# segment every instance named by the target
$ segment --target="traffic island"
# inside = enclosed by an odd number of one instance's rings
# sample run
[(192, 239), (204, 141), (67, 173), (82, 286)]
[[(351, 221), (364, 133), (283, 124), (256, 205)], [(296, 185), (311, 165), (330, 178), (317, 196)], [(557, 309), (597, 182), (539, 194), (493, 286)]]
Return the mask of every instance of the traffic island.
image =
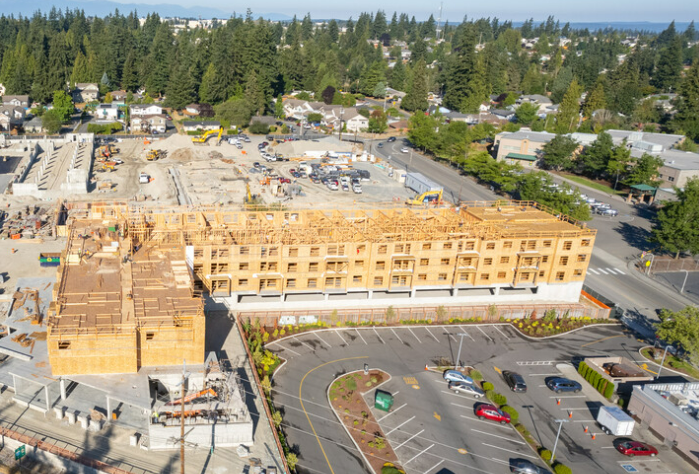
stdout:
[[(335, 379), (331, 384), (328, 390), (328, 396), (331, 407), (367, 463), (375, 474), (379, 474), (387, 464), (399, 469), (397, 456), (386, 439), (380, 426), (374, 417), (363, 396), (373, 390), (379, 385), (390, 378), (389, 374), (380, 370), (373, 369), (366, 371), (358, 371), (345, 374)], [(389, 410), (392, 404), (392, 396), (386, 392), (376, 391), (375, 405), (378, 409)]]

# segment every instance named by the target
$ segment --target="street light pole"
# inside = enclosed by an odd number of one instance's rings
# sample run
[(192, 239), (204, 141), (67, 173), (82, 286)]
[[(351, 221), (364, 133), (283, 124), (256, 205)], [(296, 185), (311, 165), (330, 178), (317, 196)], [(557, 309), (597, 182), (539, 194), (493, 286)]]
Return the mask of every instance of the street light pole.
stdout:
[(462, 347), (463, 342), (463, 338), (468, 336), (468, 334), (462, 333), (457, 335), (461, 338), (458, 351), (457, 358), (454, 365), (457, 370), (460, 365), (460, 358)]
[(663, 357), (661, 361), (660, 367), (656, 376), (656, 380), (658, 380), (662, 371), (662, 370), (669, 346), (670, 345), (666, 345)]
[(568, 420), (562, 419), (557, 419), (559, 420), (554, 420), (559, 423), (559, 426), (557, 434), (553, 448), (551, 456), (551, 462), (553, 462), (555, 455), (556, 449), (563, 423), (568, 422)]
[(688, 270), (684, 269), (680, 270), (685, 272), (685, 276), (680, 292), (682, 295), (684, 292), (684, 291), (688, 276)]

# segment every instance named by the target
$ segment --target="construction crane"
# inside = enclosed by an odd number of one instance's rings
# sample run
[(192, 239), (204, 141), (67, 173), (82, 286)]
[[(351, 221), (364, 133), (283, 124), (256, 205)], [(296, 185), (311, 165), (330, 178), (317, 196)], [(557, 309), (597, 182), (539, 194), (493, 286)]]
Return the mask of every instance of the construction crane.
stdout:
[(217, 130), (210, 130), (206, 132), (202, 135), (198, 135), (192, 138), (192, 143), (196, 145), (201, 145), (205, 144), (210, 136), (218, 134), (216, 141), (218, 143), (222, 136), (223, 130), (223, 126)]
[(442, 202), (443, 189), (428, 191), (418, 196), (413, 199), (406, 200), (406, 205), (411, 206), (422, 206), (434, 202), (438, 205)]

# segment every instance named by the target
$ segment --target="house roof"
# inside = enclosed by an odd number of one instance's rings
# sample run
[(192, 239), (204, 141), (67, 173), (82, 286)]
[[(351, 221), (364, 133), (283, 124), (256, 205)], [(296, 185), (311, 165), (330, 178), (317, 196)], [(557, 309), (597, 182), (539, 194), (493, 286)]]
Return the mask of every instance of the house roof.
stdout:
[(161, 109), (163, 107), (157, 104), (133, 104), (129, 107), (132, 109), (146, 109), (150, 107), (157, 107)]
[(644, 184), (638, 184), (636, 185), (631, 185), (630, 188), (643, 192), (655, 192), (657, 188)]
[(682, 171), (699, 171), (699, 153), (686, 152), (678, 150), (667, 150), (657, 153), (650, 153), (640, 149), (632, 148), (631, 151), (631, 156), (639, 158), (645, 153), (661, 158), (664, 162), (663, 166), (668, 168), (675, 169)]
[(546, 132), (522, 131), (516, 131), (518, 132), (506, 133), (501, 134), (501, 138), (513, 139), (514, 140), (528, 140), (532, 142), (543, 143), (547, 143), (555, 137), (555, 134), (550, 133)]
[(100, 109), (118, 109), (118, 104), (106, 103), (101, 103), (95, 108)]
[(164, 114), (150, 114), (146, 115), (141, 115), (131, 118), (136, 120), (139, 119), (146, 119), (159, 118), (165, 120), (166, 120), (166, 115)]
[(97, 83), (76, 83), (75, 85), (75, 89), (78, 90), (83, 90), (89, 88), (94, 88), (99, 89)]
[(645, 132), (640, 132), (624, 130), (608, 130), (605, 132), (612, 136), (615, 145), (619, 144), (625, 139), (630, 143), (641, 141), (661, 145), (666, 150), (670, 150), (675, 145), (684, 139), (684, 135), (668, 134)]
[(501, 109), (495, 109), (491, 111), (491, 114), (498, 116), (502, 116), (504, 117), (511, 116), (515, 114), (515, 112), (509, 110)]
[(22, 102), (28, 102), (29, 100), (29, 96), (27, 95), (6, 95), (4, 96), (3, 97), (3, 102), (6, 103), (14, 99), (16, 99)]
[(189, 109), (199, 110), (201, 106), (199, 105), (201, 104), (191, 103), (184, 108)]
[(546, 96), (538, 94), (533, 94), (531, 95), (524, 95), (520, 97), (520, 100), (526, 100), (534, 102), (538, 102), (540, 104), (552, 104), (552, 103), (551, 99)]
[(43, 123), (41, 117), (35, 116), (24, 124), (25, 128), (30, 127), (28, 128), (39, 127), (43, 127)]
[(218, 121), (186, 121), (188, 122), (183, 122), (183, 126), (186, 127), (192, 127), (196, 128), (200, 126), (202, 127), (209, 126), (220, 126), (220, 122)]
[(25, 111), (23, 107), (7, 104), (2, 104), (4, 105), (0, 105), (0, 113), (7, 114), (12, 112), (17, 113), (24, 115)]
[(359, 117), (359, 120), (367, 120), (368, 122), (368, 118), (365, 117), (360, 114), (356, 108), (349, 108), (344, 110), (343, 116), (343, 120), (346, 121), (354, 119), (358, 117)]

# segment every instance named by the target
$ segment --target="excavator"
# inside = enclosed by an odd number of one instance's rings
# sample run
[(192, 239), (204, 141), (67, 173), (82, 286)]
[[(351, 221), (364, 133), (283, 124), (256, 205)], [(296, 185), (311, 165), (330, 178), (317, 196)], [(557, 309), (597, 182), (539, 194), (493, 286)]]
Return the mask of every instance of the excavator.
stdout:
[(198, 135), (192, 138), (193, 145), (202, 145), (206, 144), (207, 140), (210, 136), (218, 134), (216, 139), (216, 143), (219, 143), (221, 139), (223, 131), (222, 127), (217, 130), (211, 130), (206, 132), (202, 135)]
[(422, 206), (433, 203), (439, 205), (442, 201), (443, 189), (428, 191), (418, 196), (413, 199), (406, 200), (406, 205), (411, 206)]

